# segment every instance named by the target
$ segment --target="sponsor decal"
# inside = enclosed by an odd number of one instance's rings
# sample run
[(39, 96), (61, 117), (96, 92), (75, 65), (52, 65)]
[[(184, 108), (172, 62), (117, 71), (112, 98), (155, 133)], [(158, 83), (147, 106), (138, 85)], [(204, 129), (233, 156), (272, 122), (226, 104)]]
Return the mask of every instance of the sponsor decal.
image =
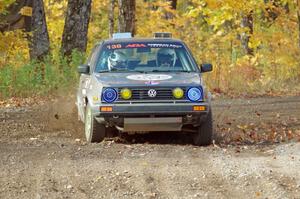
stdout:
[(148, 82), (153, 81), (151, 82), (160, 81), (167, 80), (172, 78), (173, 77), (169, 75), (159, 74), (139, 74), (137, 75), (131, 75), (127, 76), (127, 79), (141, 81), (146, 81)]
[(113, 44), (111, 45), (107, 45), (107, 49), (121, 49), (122, 47), (122, 45), (120, 44)]
[(144, 44), (129, 44), (125, 47), (128, 48), (143, 48), (148, 47)]
[(152, 43), (151, 44), (147, 44), (149, 47), (154, 48), (182, 48), (183, 46), (182, 45), (172, 44), (162, 44), (156, 43), (158, 44)]

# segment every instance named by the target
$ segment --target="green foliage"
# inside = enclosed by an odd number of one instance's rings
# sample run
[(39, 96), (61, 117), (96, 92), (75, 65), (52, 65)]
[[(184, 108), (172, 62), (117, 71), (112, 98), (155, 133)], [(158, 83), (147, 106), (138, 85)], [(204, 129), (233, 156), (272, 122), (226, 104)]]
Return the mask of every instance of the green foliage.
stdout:
[[(47, 95), (57, 93), (63, 91), (69, 91), (74, 92), (73, 88), (77, 85), (78, 77), (77, 71), (77, 67), (83, 60), (83, 56), (75, 51), (72, 56), (71, 62), (72, 63), (68, 64), (67, 60), (60, 57), (54, 59), (54, 58), (49, 57), (43, 62), (26, 62), (20, 66), (10, 65), (6, 65), (0, 68), (0, 98), (19, 96), (26, 97), (36, 95)], [(20, 59), (25, 59), (21, 57)]]

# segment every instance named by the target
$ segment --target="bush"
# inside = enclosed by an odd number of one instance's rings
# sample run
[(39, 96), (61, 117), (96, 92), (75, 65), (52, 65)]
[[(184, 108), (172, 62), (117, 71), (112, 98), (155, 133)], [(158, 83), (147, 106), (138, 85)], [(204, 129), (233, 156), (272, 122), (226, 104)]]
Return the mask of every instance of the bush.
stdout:
[(61, 57), (48, 57), (42, 62), (34, 61), (26, 63), (26, 61), (24, 58), (24, 64), (19, 65), (6, 64), (0, 68), (0, 98), (17, 97), (41, 96), (45, 95), (54, 94), (63, 91), (69, 91), (77, 86), (78, 75), (77, 72), (77, 66), (82, 63), (84, 56), (78, 52), (74, 52), (71, 57), (69, 62), (65, 59)]

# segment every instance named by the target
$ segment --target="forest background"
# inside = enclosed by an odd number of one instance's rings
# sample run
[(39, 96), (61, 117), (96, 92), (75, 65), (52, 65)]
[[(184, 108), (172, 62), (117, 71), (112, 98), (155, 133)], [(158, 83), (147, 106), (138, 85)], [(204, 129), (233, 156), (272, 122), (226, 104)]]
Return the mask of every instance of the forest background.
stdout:
[[(35, 13), (45, 13), (45, 23), (42, 28), (43, 16), (38, 16), (38, 26), (32, 25), (29, 32), (26, 28), (4, 28), (5, 19), (17, 3), (13, 0), (1, 0), (0, 5), (0, 99), (15, 97), (43, 96), (63, 91), (73, 92), (77, 85), (78, 76), (76, 67), (83, 62), (95, 43), (110, 37), (112, 32), (125, 31), (128, 27), (121, 27), (129, 21), (129, 29), (136, 37), (152, 37), (154, 32), (171, 32), (173, 36), (186, 42), (191, 49), (199, 64), (207, 62), (214, 65), (214, 72), (203, 77), (213, 92), (234, 96), (246, 96), (300, 94), (300, 13), (299, 0), (188, 0), (96, 0), (83, 3), (79, 0), (34, 0), (33, 10), (20, 9), (19, 15), (26, 17), (35, 17)], [(86, 29), (86, 35), (78, 35), (71, 39), (67, 32), (72, 32), (72, 19), (85, 21)], [(36, 34), (42, 34), (46, 37), (41, 37)], [(83, 44), (77, 39), (82, 38)]]

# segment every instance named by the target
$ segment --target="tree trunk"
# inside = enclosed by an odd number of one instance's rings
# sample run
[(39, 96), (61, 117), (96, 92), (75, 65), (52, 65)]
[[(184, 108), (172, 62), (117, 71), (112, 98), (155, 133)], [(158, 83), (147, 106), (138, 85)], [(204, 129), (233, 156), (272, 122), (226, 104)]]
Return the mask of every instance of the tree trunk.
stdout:
[(114, 32), (114, 23), (115, 25), (114, 21), (115, 23), (114, 16), (115, 4), (115, 0), (110, 0), (109, 9), (109, 35), (111, 38)]
[(270, 25), (278, 18), (281, 13), (281, 9), (284, 9), (285, 13), (289, 13), (290, 12), (289, 3), (287, 2), (284, 3), (283, 1), (279, 0), (264, 0), (264, 3), (267, 4), (269, 3), (270, 5), (265, 8), (266, 10), (266, 15), (268, 16), (264, 16), (269, 23), (271, 23)]
[(32, 14), (31, 27), (32, 31), (32, 35), (29, 39), (30, 43), (29, 45), (30, 49), (30, 58), (32, 59), (36, 59), (41, 60), (49, 53), (50, 47), (49, 37), (47, 27), (45, 15), (44, 6), (43, 0), (34, 0), (33, 3)]
[(251, 12), (247, 15), (242, 17), (241, 27), (243, 28), (247, 28), (248, 30), (248, 32), (245, 32), (241, 34), (241, 40), (242, 46), (246, 54), (251, 55), (253, 55), (253, 50), (249, 45), (250, 39), (253, 34), (253, 13)]
[(92, 0), (68, 0), (68, 4), (67, 13), (66, 17), (65, 22), (64, 30), (62, 38), (62, 44), (61, 51), (63, 55), (69, 57), (72, 53), (72, 51), (76, 49), (81, 52), (85, 52), (86, 51), (87, 43), (87, 36), (91, 10), (91, 4)]
[[(172, 10), (176, 10), (177, 6), (177, 0), (166, 0), (170, 3), (170, 7)], [(165, 17), (168, 21), (168, 19), (172, 19), (174, 17), (173, 13), (169, 12), (168, 11), (165, 15)]]
[(174, 10), (176, 10), (177, 6), (177, 0), (168, 0), (171, 1), (171, 8)]
[(132, 36), (134, 36), (136, 32), (135, 22), (136, 20), (135, 16), (136, 12), (136, 1), (134, 0), (118, 0), (119, 12), (119, 21), (118, 26), (119, 32), (131, 32), (132, 34)]

